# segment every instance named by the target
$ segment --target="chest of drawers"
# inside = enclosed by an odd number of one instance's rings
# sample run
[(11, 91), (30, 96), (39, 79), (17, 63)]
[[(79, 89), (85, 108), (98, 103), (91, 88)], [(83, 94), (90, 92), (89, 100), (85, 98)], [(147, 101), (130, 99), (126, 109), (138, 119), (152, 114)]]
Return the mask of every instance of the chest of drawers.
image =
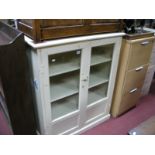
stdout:
[(115, 87), (115, 91), (113, 99), (113, 103), (111, 111), (113, 116), (115, 117), (123, 113), (131, 108), (136, 105), (137, 102), (141, 94), (141, 88), (144, 82), (145, 77), (148, 67), (150, 57), (154, 40), (154, 37), (149, 37), (141, 39), (129, 40), (123, 39), (123, 44), (122, 44), (120, 60), (119, 65), (119, 69), (117, 73), (117, 82)]

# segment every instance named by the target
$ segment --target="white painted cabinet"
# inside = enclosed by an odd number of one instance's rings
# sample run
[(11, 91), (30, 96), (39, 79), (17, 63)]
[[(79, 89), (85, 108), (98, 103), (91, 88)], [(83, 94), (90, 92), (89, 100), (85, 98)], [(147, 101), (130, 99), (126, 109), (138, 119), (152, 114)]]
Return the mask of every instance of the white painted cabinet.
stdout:
[(37, 47), (32, 47), (32, 44), (27, 41), (29, 45), (31, 45), (31, 50), (28, 51), (31, 56), (32, 69), (33, 75), (34, 91), (36, 102), (36, 115), (38, 118), (38, 131), (42, 134), (77, 134), (82, 132), (104, 121), (109, 118), (109, 114), (111, 103), (117, 68), (119, 56), (121, 41), (121, 35), (113, 37), (107, 38), (103, 36), (103, 37), (80, 41), (64, 43), (60, 43), (59, 45), (52, 44), (52, 42), (45, 46)]

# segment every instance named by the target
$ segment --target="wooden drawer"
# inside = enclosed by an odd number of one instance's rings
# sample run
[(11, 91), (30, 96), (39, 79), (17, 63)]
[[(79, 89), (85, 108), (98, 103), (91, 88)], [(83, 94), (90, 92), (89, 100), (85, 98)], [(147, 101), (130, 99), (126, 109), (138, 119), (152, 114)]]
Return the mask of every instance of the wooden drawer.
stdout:
[(147, 73), (148, 65), (143, 65), (145, 66), (141, 66), (132, 70), (127, 72), (126, 77), (125, 83), (124, 86), (123, 94), (125, 94), (129, 92), (133, 89), (139, 87), (141, 87), (143, 85), (145, 77), (146, 71)]
[(128, 70), (135, 68), (148, 63), (149, 61), (152, 50), (153, 43), (153, 39), (145, 39), (147, 40), (138, 41), (131, 44), (131, 52), (129, 58), (128, 66)]
[(135, 106), (139, 99), (141, 93), (141, 89), (139, 87), (137, 90), (131, 93), (128, 93), (122, 97), (122, 99), (119, 110), (119, 114), (118, 115), (123, 113), (129, 109)]
[(88, 35), (92, 35), (102, 33), (107, 33), (118, 32), (122, 30), (122, 20), (117, 19), (20, 19), (22, 20), (18, 20), (18, 29), (23, 32), (28, 36), (31, 38), (36, 42), (40, 42), (46, 40), (57, 39), (61, 38), (79, 36)]
[(69, 20), (61, 19), (53, 20), (49, 19), (45, 19), (47, 20), (41, 20), (40, 25), (42, 27), (55, 27), (62, 26), (60, 27), (65, 26), (63, 27), (67, 26), (71, 26), (82, 25), (84, 24), (84, 20), (82, 19), (67, 19)]
[(90, 24), (98, 24), (111, 23), (115, 23), (119, 22), (119, 20), (113, 19), (88, 19), (90, 20), (86, 20), (90, 22)]

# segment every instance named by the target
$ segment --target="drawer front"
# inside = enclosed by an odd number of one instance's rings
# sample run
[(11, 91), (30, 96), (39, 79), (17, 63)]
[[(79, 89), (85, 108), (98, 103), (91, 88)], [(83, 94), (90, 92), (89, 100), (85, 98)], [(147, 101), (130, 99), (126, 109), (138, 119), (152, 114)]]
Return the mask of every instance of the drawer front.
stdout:
[(92, 19), (90, 20), (91, 24), (99, 24), (112, 23), (116, 23), (120, 22), (120, 20), (114, 19)]
[(43, 28), (48, 27), (63, 27), (70, 26), (83, 25), (84, 24), (82, 19), (52, 19), (54, 20), (50, 19), (43, 19), (39, 21), (41, 22), (40, 23), (41, 27), (45, 27)]
[(122, 99), (119, 110), (119, 115), (123, 113), (136, 105), (139, 99), (141, 93), (141, 89), (139, 87), (137, 90), (130, 93), (128, 93), (122, 97)]
[(131, 46), (131, 51), (128, 64), (129, 64), (128, 66), (128, 70), (132, 69), (145, 64), (149, 63), (150, 56), (152, 51), (153, 44), (153, 40), (144, 40), (144, 41), (133, 43)]
[(125, 94), (129, 92), (135, 88), (140, 87), (143, 85), (145, 77), (148, 67), (148, 65), (143, 65), (145, 66), (141, 66), (132, 70), (127, 72), (126, 77), (125, 83), (124, 86), (123, 94)]

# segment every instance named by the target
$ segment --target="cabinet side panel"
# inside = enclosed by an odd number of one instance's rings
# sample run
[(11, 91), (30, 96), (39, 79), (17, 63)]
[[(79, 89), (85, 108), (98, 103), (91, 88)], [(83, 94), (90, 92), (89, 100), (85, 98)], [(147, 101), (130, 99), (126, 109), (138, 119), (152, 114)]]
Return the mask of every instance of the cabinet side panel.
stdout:
[(111, 112), (113, 117), (115, 117), (119, 114), (119, 110), (122, 96), (122, 92), (124, 83), (124, 80), (126, 72), (126, 68), (128, 63), (128, 59), (130, 47), (130, 43), (129, 45), (124, 39), (122, 42), (122, 44), (120, 56), (118, 69), (117, 74), (115, 87), (114, 92), (112, 104), (112, 107)]
[(37, 125), (37, 129), (41, 134), (44, 133), (45, 133), (45, 128), (43, 127), (45, 127), (44, 123), (42, 107), (42, 103), (41, 103), (42, 101), (40, 89), (40, 85), (39, 72), (39, 65), (37, 51), (36, 51), (32, 49), (30, 49), (29, 52), (30, 62), (29, 62), (31, 65), (31, 82), (33, 89), (33, 97), (35, 109)]

